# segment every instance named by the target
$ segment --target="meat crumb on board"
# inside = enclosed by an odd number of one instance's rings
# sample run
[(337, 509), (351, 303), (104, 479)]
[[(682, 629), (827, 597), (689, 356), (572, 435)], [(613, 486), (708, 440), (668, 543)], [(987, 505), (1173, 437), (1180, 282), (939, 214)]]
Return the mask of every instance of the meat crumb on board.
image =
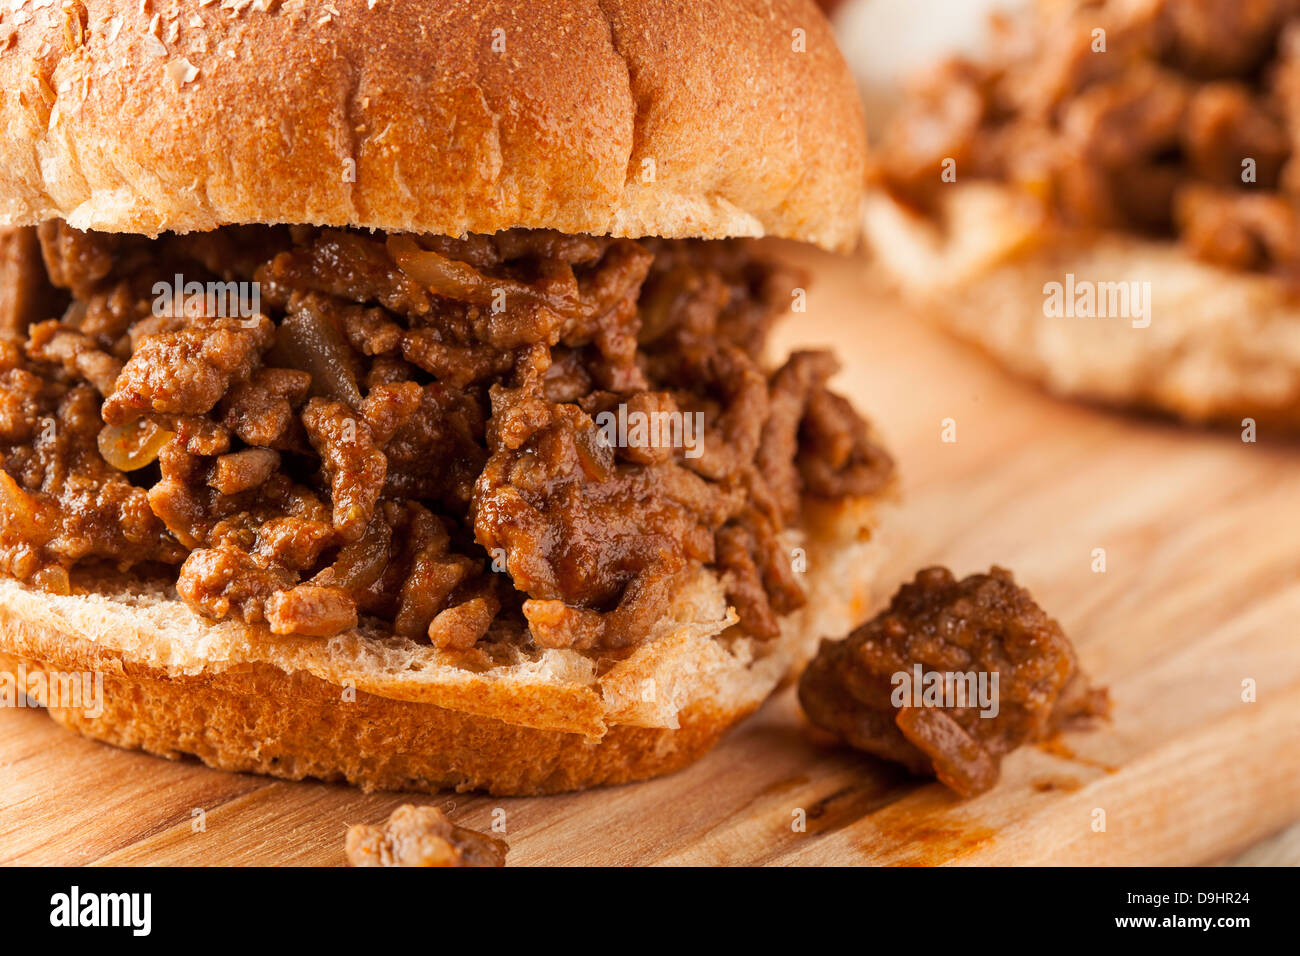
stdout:
[(799, 682), (799, 701), (812, 723), (857, 749), (903, 765), (914, 773), (934, 776), (964, 798), (985, 792), (998, 782), (1001, 758), (1022, 744), (1043, 740), (1075, 720), (1109, 713), (1107, 691), (1091, 687), (1063, 630), (1002, 567), (958, 581), (946, 567), (925, 568), (894, 596), (888, 608), (841, 641), (825, 641)]
[(357, 867), (471, 867), (504, 866), (508, 847), (506, 842), (471, 829), (453, 824), (439, 808), (406, 804), (396, 808), (382, 827), (360, 824), (349, 827), (346, 838), (347, 865)]

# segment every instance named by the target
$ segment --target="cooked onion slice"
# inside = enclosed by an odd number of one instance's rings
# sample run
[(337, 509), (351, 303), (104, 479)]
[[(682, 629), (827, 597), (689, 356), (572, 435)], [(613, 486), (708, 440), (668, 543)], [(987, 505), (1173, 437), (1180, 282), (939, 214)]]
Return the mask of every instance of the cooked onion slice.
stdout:
[(308, 311), (298, 311), (285, 318), (279, 328), (276, 347), (276, 357), (290, 367), (307, 372), (312, 378), (311, 394), (342, 402), (357, 410), (363, 401), (350, 359), (349, 347), (334, 324), (324, 317)]
[(492, 306), (501, 292), (508, 297), (520, 297), (545, 306), (568, 319), (583, 314), (583, 304), (575, 298), (547, 294), (527, 284), (511, 278), (486, 276), (469, 264), (448, 258), (436, 252), (422, 248), (410, 236), (389, 236), (386, 243), (389, 254), (406, 275), (441, 296), (482, 306)]
[(67, 595), (71, 593), (71, 586), (69, 572), (60, 565), (49, 565), (34, 573), (30, 581), (32, 585), (48, 593), (59, 595)]
[(388, 566), (392, 533), (390, 526), (377, 516), (369, 525), (362, 539), (342, 547), (334, 564), (316, 576), (312, 583), (323, 586), (332, 586), (351, 593), (357, 593), (369, 587), (379, 579)]
[(103, 459), (111, 466), (122, 472), (135, 471), (153, 462), (161, 450), (175, 434), (149, 421), (139, 420), (128, 424), (104, 426), (99, 433), (97, 443)]

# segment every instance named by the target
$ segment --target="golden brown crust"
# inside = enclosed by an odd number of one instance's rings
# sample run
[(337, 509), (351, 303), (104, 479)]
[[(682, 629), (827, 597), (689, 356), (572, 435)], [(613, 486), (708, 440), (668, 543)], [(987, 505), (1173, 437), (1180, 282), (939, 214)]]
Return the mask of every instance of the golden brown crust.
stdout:
[(866, 139), (858, 98), (827, 24), (810, 0), (701, 0), (688, 4), (609, 0), (338, 0), (327, 6), (295, 0), (189, 5), (176, 17), (134, 0), (86, 0), (24, 8), (0, 21), (0, 119), (9, 130), (0, 149), (0, 225), (30, 224), (60, 216), (80, 228), (153, 234), (251, 222), (312, 223), (455, 235), (514, 227), (547, 227), (570, 233), (709, 237), (773, 234), (842, 249), (856, 242)]
[[(343, 700), (343, 689), (301, 672), (291, 675), (266, 665), (255, 665), (243, 671), (178, 679), (150, 669), (104, 675), (104, 713), (92, 718), (85, 709), (50, 707), (50, 715), (65, 727), (110, 744), (175, 759), (192, 754), (211, 767), (227, 771), (260, 773), (297, 780), (309, 777), (330, 781), (344, 781), (368, 790), (483, 790), (498, 795), (544, 794), (643, 779), (680, 769), (710, 749), (726, 730), (754, 709), (757, 702), (735, 710), (702, 702), (682, 712), (678, 729), (615, 726), (599, 741), (577, 734), (524, 727), (430, 705), (391, 700), (357, 691), (354, 702)], [(79, 642), (65, 639), (63, 659), (54, 662), (29, 660), (0, 652), (0, 666), (13, 673), (24, 663), (28, 672), (73, 671), (82, 666)]]

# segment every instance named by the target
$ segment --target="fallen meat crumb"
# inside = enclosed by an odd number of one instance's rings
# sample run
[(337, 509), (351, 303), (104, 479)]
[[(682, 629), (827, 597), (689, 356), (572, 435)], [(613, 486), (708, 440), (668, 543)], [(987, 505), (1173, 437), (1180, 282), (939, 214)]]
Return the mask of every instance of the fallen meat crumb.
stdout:
[(1002, 757), (1024, 743), (1041, 740), (1074, 719), (1108, 714), (1107, 691), (1090, 687), (1065, 633), (1001, 567), (957, 581), (948, 569), (937, 567), (924, 570), (899, 590), (886, 610), (841, 641), (825, 641), (799, 682), (799, 700), (811, 722), (859, 750), (902, 764), (914, 773), (932, 775), (964, 797), (982, 793), (996, 785)]
[(508, 847), (506, 842), (471, 829), (454, 825), (438, 808), (405, 804), (397, 808), (382, 827), (359, 824), (349, 828), (346, 838), (347, 865), (356, 867), (397, 866), (415, 867), (462, 866), (504, 866)]

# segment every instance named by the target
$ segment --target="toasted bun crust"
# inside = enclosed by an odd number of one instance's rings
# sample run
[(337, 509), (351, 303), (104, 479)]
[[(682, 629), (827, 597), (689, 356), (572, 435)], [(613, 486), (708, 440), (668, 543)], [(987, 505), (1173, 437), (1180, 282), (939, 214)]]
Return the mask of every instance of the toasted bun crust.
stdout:
[(781, 236), (843, 250), (857, 241), (865, 149), (864, 126), (856, 91), (824, 18), (811, 0), (695, 0), (689, 4), (635, 0), (353, 0), (247, 0), (176, 7), (128, 0), (74, 0), (70, 3), (26, 4), (0, 21), (0, 108), (0, 225), (28, 225), (60, 216), (79, 228), (150, 234), (207, 230), (233, 223), (304, 223), (455, 235), (517, 227), (553, 228), (568, 233), (678, 237)]
[[(1174, 242), (1149, 240), (1116, 233), (1084, 233), (1060, 228), (1035, 201), (992, 183), (949, 186), (938, 221), (911, 213), (882, 193), (872, 192), (866, 204), (866, 239), (875, 256), (924, 311), (961, 337), (972, 342), (1013, 371), (1038, 382), (1058, 394), (1111, 404), (1159, 410), (1196, 423), (1230, 423), (1239, 426), (1244, 418), (1292, 430), (1300, 428), (1300, 300), (1274, 277), (1231, 271), (1196, 260)], [(1150, 283), (1149, 316), (1088, 317), (1044, 314), (1047, 283), (1064, 284), (1069, 273), (1076, 283)]]
[[(739, 633), (716, 576), (704, 569), (631, 656), (599, 671), (591, 659), (573, 651), (545, 650), (487, 670), (469, 669), (431, 646), (360, 630), (328, 639), (277, 637), (262, 627), (204, 620), (157, 585), (106, 583), (95, 593), (55, 597), (0, 578), (0, 670), (15, 676), (25, 666), (30, 692), (63, 724), (92, 738), (173, 758), (191, 753), (217, 769), (347, 781), (367, 789), (480, 789), (502, 795), (547, 793), (646, 778), (678, 769), (707, 751), (727, 729), (756, 709), (787, 675), (809, 658), (821, 636), (840, 636), (866, 614), (883, 549), (872, 531), (880, 509), (866, 500), (816, 517), (816, 528), (801, 540), (808, 552), (807, 607), (783, 620), (781, 638), (761, 643)], [(91, 672), (104, 674), (103, 713), (49, 696), (60, 675)]]

